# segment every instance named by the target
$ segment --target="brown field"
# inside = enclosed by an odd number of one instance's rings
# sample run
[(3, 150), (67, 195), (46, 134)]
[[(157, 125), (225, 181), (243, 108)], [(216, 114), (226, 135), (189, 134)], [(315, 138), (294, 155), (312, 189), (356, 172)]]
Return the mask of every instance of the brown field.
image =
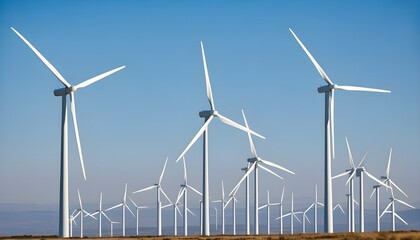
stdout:
[[(282, 240), (313, 239), (349, 240), (355, 240), (359, 239), (366, 240), (420, 240), (420, 231), (397, 231), (395, 232), (382, 232), (352, 233), (314, 234), (305, 234), (283, 235), (269, 235), (247, 236), (242, 235), (232, 236), (228, 235), (222, 236), (219, 235), (206, 237), (200, 236), (190, 236), (186, 237), (178, 236), (163, 236), (159, 237), (153, 236), (127, 237), (117, 237), (109, 238), (111, 237), (99, 238), (106, 240), (134, 239), (157, 240), (188, 240), (192, 239), (207, 240), (244, 240), (248, 239), (265, 240)], [(49, 239), (47, 240), (61, 239), (54, 236), (26, 236), (0, 237), (0, 239), (29, 239), (36, 240)], [(87, 239), (100, 239), (94, 237), (84, 238)], [(71, 238), (75, 240), (79, 238)]]

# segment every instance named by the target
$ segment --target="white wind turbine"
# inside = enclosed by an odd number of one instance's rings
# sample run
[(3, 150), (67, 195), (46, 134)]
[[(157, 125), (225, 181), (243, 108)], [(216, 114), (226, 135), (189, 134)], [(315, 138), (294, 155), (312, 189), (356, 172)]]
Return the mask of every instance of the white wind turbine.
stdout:
[[(382, 218), (384, 214), (391, 214), (392, 226), (392, 231), (395, 231), (395, 217), (396, 217), (401, 220), (401, 221), (407, 225), (409, 224), (400, 216), (396, 213), (395, 208), (395, 202), (397, 202), (407, 206), (413, 209), (415, 209), (415, 207), (401, 200), (394, 197), (393, 189), (391, 187), (391, 195), (390, 202), (384, 210), (380, 216), (380, 218)], [(388, 209), (391, 208), (391, 210)]]
[(140, 209), (144, 209), (149, 207), (147, 206), (138, 206), (129, 196), (130, 201), (132, 202), (136, 209), (136, 234), (138, 237), (139, 233), (139, 213)]
[(311, 208), (315, 206), (313, 203), (312, 205), (310, 205), (304, 212), (303, 210), (302, 219), (302, 233), (306, 233), (306, 220), (309, 224), (310, 222), (310, 221), (306, 214)]
[(232, 202), (232, 229), (233, 235), (236, 235), (236, 203), (238, 202), (235, 196), (236, 194), (236, 192), (233, 193), (233, 194), (226, 203), (225, 206), (225, 208), (228, 207), (229, 203)]
[(261, 138), (265, 139), (266, 138), (253, 131), (225, 117), (218, 112), (215, 107), (212, 95), (212, 92), (207, 67), (204, 49), (202, 42), (201, 41), (201, 46), (204, 69), (206, 81), (206, 87), (208, 100), (210, 104), (210, 110), (200, 112), (199, 116), (205, 120), (203, 125), (185, 149), (180, 155), (176, 161), (177, 162), (182, 158), (189, 149), (197, 140), (203, 134), (203, 222), (204, 228), (203, 235), (210, 235), (209, 208), (209, 193), (208, 170), (208, 127), (213, 118), (217, 117), (224, 123), (239, 129), (246, 132), (253, 134)]
[(188, 208), (188, 189), (190, 189), (194, 191), (201, 196), (203, 195), (197, 190), (190, 185), (188, 183), (187, 173), (185, 157), (183, 157), (184, 173), (184, 182), (181, 186), (181, 196), (183, 196), (184, 208), (183, 207), (184, 212), (183, 217), (184, 235), (187, 236), (188, 234), (188, 218), (187, 213), (189, 212), (194, 215)]
[[(387, 207), (381, 215), (379, 217), (379, 184), (374, 186), (374, 192), (373, 191), (370, 197), (372, 197), (373, 193), (376, 191), (376, 203), (377, 225), (377, 229), (379, 232), (380, 228), (380, 218), (386, 213), (390, 213), (392, 216), (392, 230), (395, 231), (395, 216), (398, 218), (407, 225), (407, 221), (406, 223), (396, 212), (395, 214), (395, 202), (398, 202), (407, 206), (411, 208), (415, 208), (414, 207), (406, 203), (401, 200), (395, 198), (394, 195), (393, 189), (394, 187), (399, 191), (406, 197), (408, 198), (407, 194), (399, 187), (396, 185), (390, 177), (390, 168), (392, 153), (392, 147), (390, 150), (387, 168), (386, 171), (386, 176), (381, 176), (381, 179), (383, 183), (387, 184), (388, 188), (389, 186), (391, 190), (391, 195), (392, 197), (390, 198), (391, 202), (389, 203)], [(387, 210), (391, 207), (391, 211)]]
[(111, 225), (110, 230), (110, 236), (113, 237), (113, 224), (119, 224), (119, 222), (117, 222), (111, 221), (110, 224), (111, 224), (110, 227)]
[(324, 231), (329, 233), (333, 233), (332, 190), (331, 165), (331, 154), (333, 159), (335, 157), (334, 142), (334, 90), (361, 91), (389, 93), (391, 91), (386, 90), (362, 87), (350, 86), (340, 86), (332, 82), (324, 71), (314, 58), (299, 39), (293, 31), (289, 28), (290, 31), (313, 63), (321, 76), (327, 83), (327, 85), (318, 88), (318, 93), (325, 93), (325, 183), (324, 190), (325, 194), (324, 199), (325, 204), (324, 213)]
[[(366, 168), (361, 166), (367, 155), (367, 151), (365, 154), (357, 167), (354, 164), (353, 160), (353, 156), (351, 152), (350, 146), (346, 138), (347, 147), (349, 154), (350, 166), (351, 164), (352, 169), (346, 171), (334, 177), (334, 178), (343, 176), (349, 174), (350, 174), (349, 178), (347, 180), (346, 185), (347, 185), (352, 181), (355, 176), (359, 177), (360, 181), (360, 189), (359, 187), (360, 192), (359, 194), (360, 198), (359, 203), (360, 201), (360, 209), (359, 207), (360, 213), (360, 232), (364, 232), (365, 230), (365, 213), (364, 200), (363, 179), (364, 181), (363, 174), (365, 174), (374, 181), (388, 188), (388, 186), (383, 183), (378, 179), (368, 172), (367, 173)], [(351, 201), (352, 216), (354, 213), (354, 203), (355, 202)], [(352, 227), (354, 224), (354, 222), (353, 223), (352, 221)], [(352, 192), (352, 189), (350, 189), (350, 192)], [(350, 219), (352, 219), (354, 220), (354, 217)]]
[(111, 221), (111, 220), (102, 209), (102, 191), (100, 194), (100, 198), (99, 209), (91, 215), (94, 216), (98, 214), (99, 214), (99, 218), (98, 216), (99, 222), (98, 221), (99, 227), (98, 225), (99, 232), (99, 237), (102, 237), (102, 216), (103, 216), (108, 219), (108, 221), (112, 222)]
[(108, 211), (114, 209), (118, 207), (121, 207), (122, 211), (122, 236), (125, 236), (125, 230), (126, 225), (125, 218), (125, 210), (128, 209), (130, 213), (134, 216), (135, 216), (134, 214), (128, 206), (127, 203), (127, 182), (125, 185), (125, 189), (123, 198), (123, 202), (120, 203), (105, 210), (106, 213)]
[(178, 226), (177, 221), (177, 212), (182, 218), (182, 214), (179, 209), (180, 202), (179, 202), (181, 198), (182, 194), (182, 189), (180, 189), (176, 200), (177, 201), (173, 202), (172, 201), (168, 199), (170, 203), (164, 206), (162, 206), (162, 210), (163, 209), (167, 207), (173, 206), (173, 210), (174, 232), (174, 236), (175, 236), (179, 235), (177, 233)]
[(300, 212), (295, 212), (294, 209), (294, 202), (293, 197), (293, 193), (292, 191), (291, 205), (291, 209), (290, 213), (288, 213), (284, 215), (278, 217), (277, 219), (280, 219), (284, 217), (290, 216), (290, 220), (291, 234), (294, 234), (294, 219), (295, 217), (297, 221), (298, 219), (298, 222), (302, 223), (298, 217), (297, 218), (297, 214), (303, 214), (303, 212), (299, 211)]
[(213, 203), (221, 203), (221, 214), (222, 222), (221, 220), (222, 228), (222, 235), (226, 234), (225, 233), (225, 208), (227, 204), (227, 201), (225, 200), (224, 185), (222, 180), (221, 187), (221, 199), (213, 201)]
[(167, 195), (166, 194), (163, 190), (161, 184), (165, 171), (168, 159), (168, 157), (167, 157), (162, 171), (160, 176), (159, 179), (158, 183), (155, 184), (151, 186), (132, 192), (134, 193), (138, 193), (150, 190), (152, 189), (156, 189), (157, 193), (157, 235), (160, 236), (162, 235), (162, 226), (161, 211), (162, 207), (161, 196), (160, 194), (162, 193), (169, 202), (171, 202)]
[[(346, 195), (348, 199), (347, 203), (348, 207), (348, 220), (349, 232), (355, 232), (354, 205), (355, 201), (354, 196), (354, 177), (351, 177), (349, 183), (349, 193)], [(363, 158), (357, 167), (355, 166), (350, 147), (348, 141), (347, 137), (345, 137), (346, 143), (349, 159), (349, 163), (351, 167), (351, 169), (349, 169), (344, 172), (333, 177), (331, 178), (333, 179), (347, 175), (352, 176), (353, 173), (357, 171), (357, 169), (363, 161), (366, 156), (366, 154)]]
[(78, 213), (77, 214), (74, 218), (78, 215), (80, 215), (80, 238), (83, 238), (83, 224), (84, 214), (93, 218), (96, 219), (96, 218), (86, 211), (83, 208), (82, 202), (79, 190), (78, 188), (78, 193), (79, 207), (81, 208), (77, 209)]
[[(75, 220), (80, 213), (79, 210), (78, 212), (76, 208), (70, 216), (69, 221), (70, 225), (70, 229), (69, 234), (71, 238), (73, 234), (72, 235), (73, 231), (73, 222), (76, 226), (77, 224)], [(76, 211), (77, 213), (75, 216)]]
[(86, 176), (81, 147), (76, 116), (75, 103), (75, 92), (79, 89), (86, 87), (93, 83), (106, 77), (124, 68), (125, 65), (94, 77), (87, 80), (74, 86), (70, 85), (65, 79), (49, 61), (25, 38), (13, 28), (11, 28), (31, 49), (41, 60), (57, 78), (64, 86), (64, 88), (54, 90), (54, 96), (62, 96), (62, 111), (61, 132), (60, 179), (60, 193), (59, 216), (59, 237), (69, 237), (69, 213), (68, 190), (68, 136), (67, 113), (67, 100), (66, 96), (70, 94), (70, 99), (71, 109), (75, 134), (79, 157), (84, 178), (86, 181)]
[(279, 217), (275, 219), (277, 220), (278, 218), (279, 222), (280, 226), (279, 225), (280, 230), (280, 234), (283, 234), (283, 207), (284, 191), (284, 187), (283, 187), (280, 201), (279, 206)]
[[(260, 168), (281, 179), (283, 178), (269, 169), (263, 166), (263, 164), (285, 171), (292, 174), (296, 174), (295, 173), (270, 161), (264, 160), (258, 157), (252, 138), (248, 131), (248, 137), (251, 151), (254, 156), (253, 158), (248, 158), (248, 162), (252, 164), (242, 178), (233, 189), (229, 195), (230, 197), (232, 194), (249, 175), (253, 170), (254, 172), (254, 229), (254, 233), (255, 235), (259, 234), (259, 227), (258, 206), (258, 196), (259, 190), (258, 192), (259, 184), (259, 168)], [(243, 117), (245, 122), (246, 128), (250, 129), (249, 128), (243, 109), (242, 111)]]
[(272, 206), (276, 206), (281, 204), (279, 203), (271, 203), (270, 200), (269, 191), (267, 191), (267, 204), (260, 206), (259, 209), (260, 210), (264, 208), (267, 208), (267, 235), (271, 234), (270, 233), (270, 207)]

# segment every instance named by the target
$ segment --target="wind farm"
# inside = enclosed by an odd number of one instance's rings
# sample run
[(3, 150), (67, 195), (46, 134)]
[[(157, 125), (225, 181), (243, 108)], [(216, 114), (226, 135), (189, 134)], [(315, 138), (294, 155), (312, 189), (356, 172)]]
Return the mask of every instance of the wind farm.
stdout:
[[(79, 16), (78, 20), (68, 21), (64, 12), (60, 19), (57, 10), (64, 3), (46, 4), (45, 10), (30, 3), (23, 4), (25, 11), (19, 13), (16, 3), (5, 1), (0, 4), (6, 14), (0, 22), (0, 46), (3, 53), (0, 57), (1, 87), (0, 160), (0, 237), (16, 236), (99, 237), (180, 237), (261, 238), (273, 236), (302, 237), (349, 232), (349, 236), (367, 236), (373, 232), (390, 236), (400, 231), (418, 231), (420, 222), (419, 161), (420, 128), (417, 73), (415, 62), (420, 56), (416, 51), (417, 22), (410, 19), (420, 4), (378, 3), (353, 3), (362, 7), (356, 20), (345, 15), (343, 3), (304, 3), (301, 16), (295, 2), (277, 3), (184, 3), (179, 6), (139, 2), (122, 7), (112, 1), (100, 4), (97, 10), (85, 3), (72, 3), (64, 7)], [(385, 16), (397, 6), (405, 10), (407, 14), (395, 18), (405, 29), (381, 28), (382, 24), (391, 24)], [(328, 8), (336, 5), (335, 26), (331, 15), (315, 19), (311, 9)], [(375, 20), (363, 17), (378, 4), (383, 7)], [(24, 12), (31, 13), (37, 8), (42, 17), (27, 21)], [(41, 22), (47, 10), (57, 20)], [(91, 21), (97, 15), (98, 22)]]

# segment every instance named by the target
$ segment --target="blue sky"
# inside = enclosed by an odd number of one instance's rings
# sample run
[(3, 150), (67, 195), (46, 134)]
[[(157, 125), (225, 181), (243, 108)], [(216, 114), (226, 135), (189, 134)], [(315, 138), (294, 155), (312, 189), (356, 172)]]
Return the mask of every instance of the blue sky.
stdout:
[[(205, 81), (200, 49), (200, 40), (204, 43), (215, 104), (220, 113), (242, 124), (241, 108), (245, 110), (251, 128), (266, 136), (266, 140), (254, 139), (259, 155), (263, 158), (275, 162), (296, 172), (294, 176), (282, 173), (286, 180), (281, 181), (265, 173), (261, 174), (261, 202), (265, 202), (265, 190), (270, 189), (273, 199), (279, 198), (281, 187), (285, 185), (287, 197), (293, 191), (297, 200), (303, 202), (313, 195), (315, 183), (323, 193), (323, 131), (324, 97), (315, 90), (324, 83), (313, 65), (288, 30), (292, 28), (334, 82), (338, 84), (390, 89), (392, 94), (345, 92), (336, 92), (336, 158), (333, 162), (333, 173), (340, 173), (349, 167), (344, 137), (348, 136), (356, 162), (369, 150), (365, 165), (368, 171), (378, 177), (385, 173), (389, 148), (394, 147), (391, 176), (410, 197), (407, 201), (420, 208), (420, 193), (418, 189), (420, 162), (420, 4), (416, 1), (116, 1), (0, 1), (0, 203), (58, 204), (61, 102), (52, 91), (62, 86), (29, 48), (10, 30), (12, 26), (26, 37), (60, 72), (72, 85), (124, 64), (125, 69), (76, 93), (77, 116), (88, 181), (82, 177), (71, 121), (69, 131), (70, 201), (76, 204), (78, 187), (87, 203), (96, 203), (102, 191), (105, 203), (111, 205), (121, 200), (126, 181), (131, 192), (150, 185), (157, 181), (166, 156), (171, 159), (162, 185), (174, 200), (182, 179), (182, 165), (174, 162), (202, 124), (197, 112), (209, 109), (205, 88)], [(229, 191), (242, 174), (241, 170), (250, 154), (246, 134), (216, 121), (210, 127), (210, 163), (211, 197), (219, 198), (221, 180)], [(201, 189), (201, 139), (186, 155), (191, 184)], [(334, 201), (344, 202), (346, 189), (344, 179), (334, 182)], [(156, 194), (150, 192), (133, 196), (137, 201), (152, 203)], [(374, 183), (366, 180), (366, 194)], [(366, 199), (368, 205), (374, 199)]]

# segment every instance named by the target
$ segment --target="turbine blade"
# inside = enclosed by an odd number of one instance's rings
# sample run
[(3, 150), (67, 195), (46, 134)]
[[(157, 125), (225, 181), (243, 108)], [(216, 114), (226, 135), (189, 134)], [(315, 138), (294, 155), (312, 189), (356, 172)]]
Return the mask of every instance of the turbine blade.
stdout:
[(361, 166), (366, 157), (368, 153), (367, 151), (358, 165), (358, 168)]
[(112, 222), (110, 218), (107, 216), (105, 212), (100, 212), (109, 220), (107, 221)]
[(283, 186), (282, 191), (280, 203), (283, 203), (284, 193), (285, 188)]
[(293, 217), (295, 217), (298, 222), (301, 223), (303, 222), (294, 214), (293, 213)]
[(205, 75), (206, 81), (206, 88), (208, 100), (210, 104), (211, 110), (214, 110), (215, 108), (212, 93), (210, 81), (207, 67), (205, 54), (203, 44), (204, 43), (200, 42), (201, 43), (201, 47), (203, 63)]
[(399, 219), (404, 223), (407, 225), (408, 225), (408, 223), (396, 213), (395, 212), (395, 216)]
[(229, 196), (232, 196), (232, 193), (235, 192), (236, 189), (239, 188), (240, 185), (244, 180), (254, 169), (257, 162), (258, 161), (255, 161), (243, 176), (237, 184), (230, 193)]
[(121, 204), (118, 204), (109, 208), (105, 210), (105, 212), (110, 210), (114, 209), (123, 205), (123, 203), (119, 203)]
[(144, 191), (148, 191), (149, 190), (158, 187), (155, 185), (151, 185), (153, 186), (150, 186), (140, 190), (134, 191), (133, 194), (136, 193), (143, 192)]
[[(251, 152), (254, 156), (255, 157), (257, 157), (256, 149), (255, 148), (252, 138), (251, 134), (248, 131), (247, 133), (248, 137), (250, 146)], [(245, 114), (243, 110), (242, 109), (242, 113), (244, 120), (246, 128), (249, 129), (249, 128)]]
[(259, 210), (264, 208), (268, 206), (266, 203), (265, 205), (258, 207)]
[(161, 187), (160, 190), (168, 201), (172, 204), (173, 204), (173, 203), (166, 194)]
[(126, 207), (133, 216), (135, 217), (135, 215), (132, 210), (128, 207), (129, 206), (125, 204), (123, 207)]
[(126, 203), (127, 191), (127, 182), (125, 185), (125, 190), (123, 200), (124, 203)]
[(391, 201), (384, 210), (380, 216), (381, 217), (386, 213), (391, 205), (392, 205), (393, 201)]
[(187, 207), (187, 211), (194, 216), (197, 216), (188, 208)]
[(342, 173), (332, 177), (331, 179), (333, 179), (341, 177), (349, 174), (349, 171), (346, 171)]
[(207, 128), (207, 127), (211, 121), (214, 117), (212, 114), (208, 119), (203, 125), (197, 133), (192, 140), (185, 149), (180, 155), (176, 161), (177, 163), (180, 160), (189, 149), (197, 140), (203, 133)]
[(396, 201), (409, 207), (415, 209), (415, 207), (403, 201), (398, 199), (393, 199)]
[(183, 155), (182, 159), (183, 157), (183, 161), (184, 173), (184, 183), (187, 184), (187, 174), (186, 165), (185, 158)]
[(343, 209), (339, 203), (338, 206), (342, 212), (344, 215), (345, 213)]
[(165, 161), (165, 163), (162, 171), (160, 176), (158, 184), (160, 185), (163, 178), (167, 163), (168, 159), (168, 156)]
[(350, 147), (348, 141), (347, 137), (345, 137), (347, 147), (349, 158), (350, 166), (354, 169), (355, 167), (353, 158)]
[(84, 178), (86, 181), (86, 175), (84, 165), (83, 157), (82, 153), (80, 140), (77, 121), (76, 115), (75, 104), (75, 99), (74, 92), (71, 92), (70, 96), (71, 108), (72, 115), (74, 128), (76, 140), (78, 151), (80, 161)]
[(175, 205), (175, 207), (177, 211), (181, 217), (183, 216), (177, 205)]
[(102, 211), (102, 191), (100, 194), (100, 205), (99, 210)]
[(186, 186), (191, 189), (201, 196), (202, 196), (202, 193), (201, 193), (197, 190), (191, 186), (189, 185)]
[(221, 184), (222, 188), (221, 186), (222, 192), (222, 200), (224, 201), (225, 196), (224, 189), (224, 185), (222, 180), (222, 186)]
[(177, 199), (175, 203), (176, 204), (177, 204), (183, 195), (186, 190), (186, 187), (184, 187), (180, 189)]
[(260, 161), (267, 165), (274, 167), (287, 172), (292, 174), (296, 174), (295, 173), (289, 170), (274, 163), (266, 160), (260, 159)]
[(387, 90), (371, 88), (362, 87), (352, 86), (336, 86), (335, 89), (345, 90), (350, 91), (359, 91), (376, 92), (387, 93), (391, 93), (391, 91)]
[(373, 193), (371, 193), (369, 198), (373, 198), (372, 197), (376, 190), (377, 192), (377, 190), (378, 189), (374, 188), (372, 192)]
[(379, 184), (386, 187), (387, 188), (389, 188), (389, 186), (387, 186), (387, 185), (383, 183), (378, 179), (366, 171), (364, 171), (365, 174), (373, 180), (377, 182), (379, 183), (377, 184)]
[(277, 177), (281, 179), (283, 179), (283, 178), (269, 169), (263, 166), (264, 165), (259, 165), (260, 168), (268, 172)]
[(400, 188), (390, 179), (389, 180), (390, 184), (391, 184), (399, 190), (402, 194), (408, 198), (407, 194)]
[(309, 223), (311, 223), (309, 219), (305, 213), (304, 216), (308, 222)]
[(386, 173), (387, 180), (388, 178), (389, 180), (390, 166), (392, 154), (392, 147), (390, 150), (388, 163)]
[(330, 121), (330, 126), (331, 142), (332, 148), (331, 146), (332, 152), (332, 158), (335, 159), (335, 138), (334, 121), (334, 89), (332, 89), (331, 92), (331, 104)]
[(265, 139), (265, 137), (259, 134), (248, 128), (246, 128), (243, 126), (227, 118), (220, 114), (217, 115), (222, 122), (229, 125), (239, 129), (243, 131), (248, 132), (263, 139)]
[(118, 71), (119, 71), (126, 67), (125, 66), (121, 66), (121, 67), (116, 68), (107, 72), (103, 73), (99, 75), (89, 79), (75, 86), (77, 89), (85, 87), (89, 85), (106, 77)]
[(78, 191), (78, 196), (80, 209), (83, 209), (82, 204), (80, 193), (78, 188), (77, 193)]
[(11, 29), (22, 39), (41, 60), (49, 69), (57, 78), (62, 84), (68, 88), (71, 87), (71, 86), (58, 71), (40, 52), (25, 38), (17, 31), (12, 27)]
[(138, 205), (133, 201), (131, 197), (128, 197), (135, 207), (138, 208)]
[(311, 54), (306, 48), (293, 31), (289, 28), (289, 29), (295, 38), (306, 53), (312, 62), (315, 66), (321, 76), (329, 85), (333, 85), (333, 83), (332, 82), (324, 71)]
[(315, 206), (315, 203), (312, 203), (304, 212), (306, 215), (306, 212), (310, 210), (311, 208)]

